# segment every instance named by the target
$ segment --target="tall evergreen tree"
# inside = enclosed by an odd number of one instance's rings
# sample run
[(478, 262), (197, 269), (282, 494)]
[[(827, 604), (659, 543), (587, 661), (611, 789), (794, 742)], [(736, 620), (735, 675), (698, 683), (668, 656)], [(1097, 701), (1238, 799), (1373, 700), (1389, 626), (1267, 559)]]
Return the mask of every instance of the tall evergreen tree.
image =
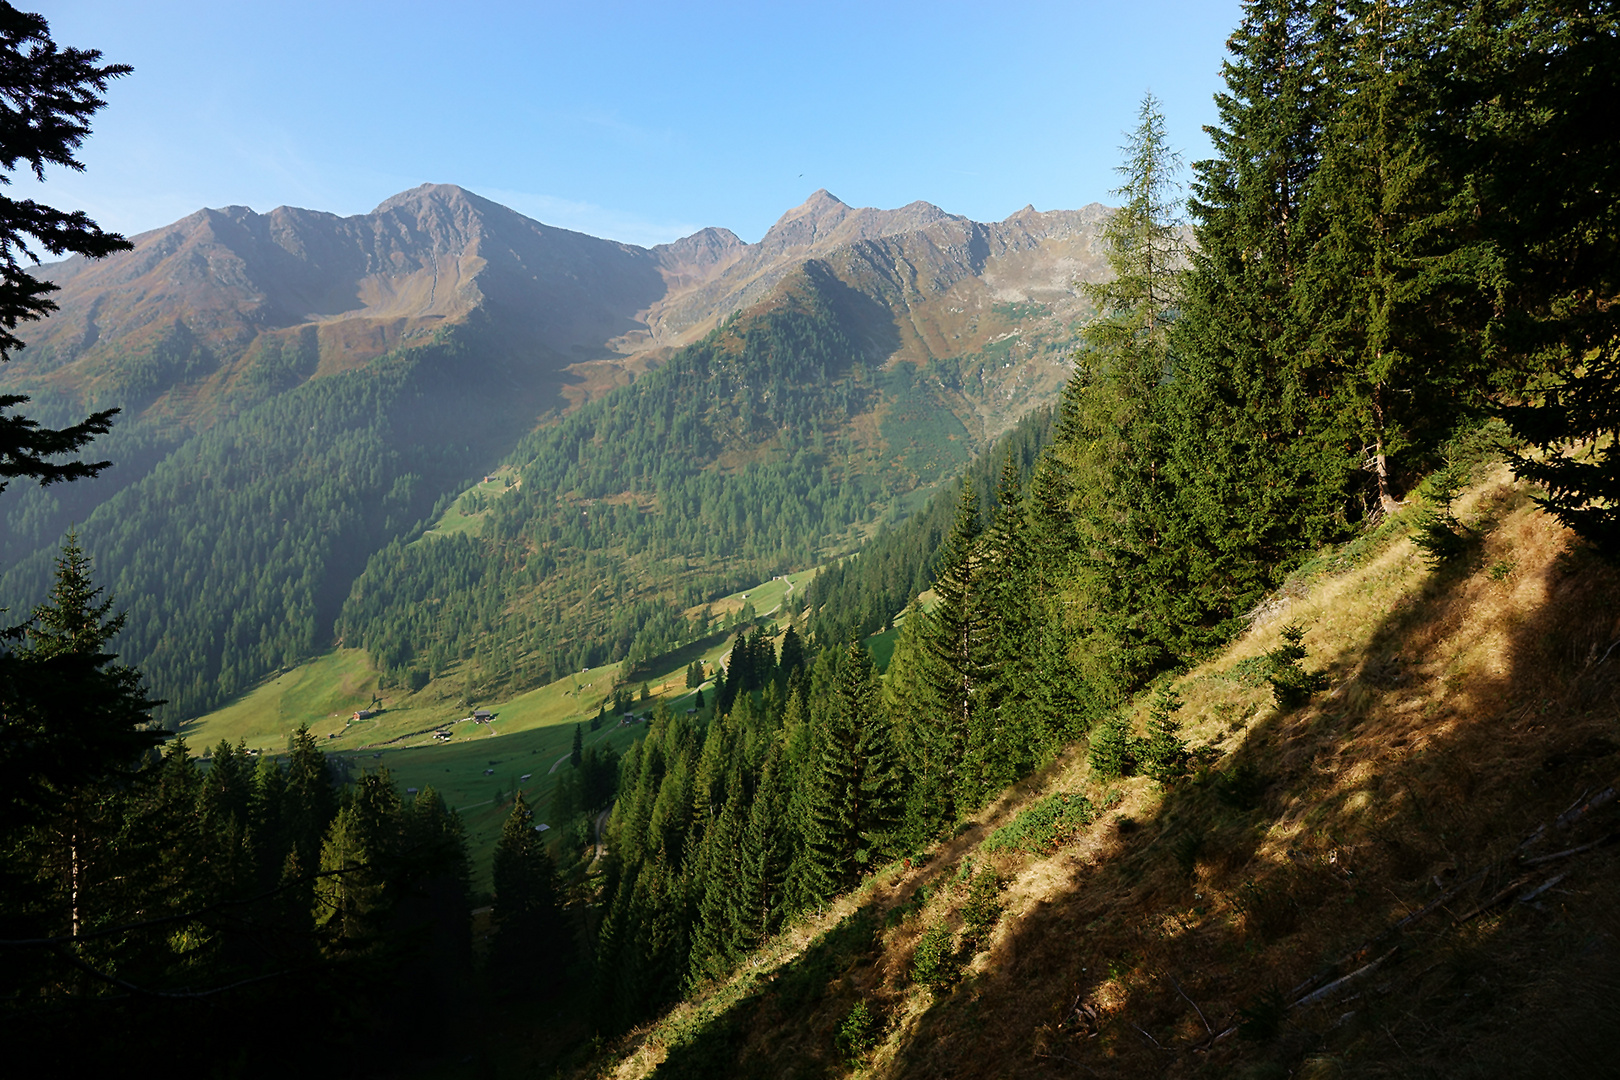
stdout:
[(1174, 649), (1185, 656), (1225, 638), (1295, 556), (1333, 537), (1346, 523), (1345, 500), (1358, 463), (1345, 449), (1350, 436), (1332, 396), (1334, 379), (1309, 346), (1313, 333), (1307, 300), (1310, 262), (1325, 229), (1321, 201), (1312, 198), (1324, 152), (1324, 131), (1341, 100), (1332, 77), (1332, 43), (1340, 28), (1335, 4), (1299, 0), (1251, 0), (1229, 44), (1231, 55), (1222, 68), (1226, 88), (1216, 99), (1221, 123), (1210, 129), (1216, 157), (1196, 163), (1190, 205), (1196, 235), (1174, 335), (1175, 369), (1167, 403), (1167, 472), (1185, 530), (1179, 539), (1191, 565), (1180, 590), (1188, 600)]
[(821, 904), (856, 881), (887, 849), (900, 815), (901, 795), (897, 756), (870, 653), (860, 643), (848, 645), (837, 670), (835, 698), (818, 732), (816, 766), (809, 780), (811, 791), (801, 873), (807, 902)]
[(1492, 284), (1498, 297), (1483, 336), (1489, 356), (1517, 377), (1508, 384), (1524, 391), (1503, 410), (1516, 435), (1539, 452), (1514, 458), (1516, 473), (1545, 488), (1548, 510), (1614, 560), (1620, 560), (1620, 347), (1616, 299), (1620, 294), (1620, 166), (1606, 106), (1620, 80), (1620, 49), (1612, 5), (1598, 2), (1558, 3), (1551, 0), (1514, 0), (1471, 7), (1457, 33), (1457, 65), (1467, 78), (1474, 132), (1472, 182), (1479, 191), (1482, 222), (1501, 264)]
[(124, 626), (125, 616), (112, 613), (112, 601), (92, 579), (90, 561), (71, 532), (56, 563), (56, 576), (49, 599), (34, 609), (28, 622), (7, 634), (22, 647), (0, 651), (0, 733), (0, 798), (8, 811), (4, 816), (7, 826), (54, 812), (69, 792), (131, 774), (145, 752), (165, 736), (152, 724), (151, 713), (160, 704), (146, 695), (140, 674), (105, 649)]
[(936, 605), (923, 615), (925, 651), (922, 667), (929, 721), (913, 729), (914, 774), (924, 804), (934, 808), (935, 829), (953, 824), (961, 809), (971, 808), (978, 794), (978, 778), (966, 771), (968, 749), (981, 715), (982, 700), (993, 655), (993, 629), (981, 572), (980, 525), (977, 494), (967, 482), (960, 491), (955, 524), (942, 550), (935, 580)]
[(737, 946), (743, 950), (755, 948), (778, 928), (786, 907), (786, 878), (795, 854), (786, 817), (787, 798), (786, 785), (787, 774), (782, 743), (774, 740), (770, 752), (764, 762), (741, 843), (738, 880), (731, 896), (731, 921), (735, 929)]
[(1365, 451), (1381, 509), (1391, 511), (1419, 466), (1467, 409), (1480, 405), (1488, 388), (1488, 360), (1474, 331), (1490, 309), (1490, 297), (1478, 287), (1484, 277), (1494, 276), (1494, 259), (1480, 230), (1477, 194), (1465, 177), (1468, 163), (1460, 105), (1447, 92), (1454, 58), (1449, 50), (1457, 5), (1419, 0), (1346, 0), (1338, 5), (1343, 19), (1326, 40), (1335, 105), (1323, 129), (1323, 156), (1311, 187), (1310, 213), (1320, 232), (1302, 290), (1313, 333), (1310, 349), (1326, 367), (1337, 412), (1350, 425), (1349, 436)]
[(495, 929), (491, 945), (491, 968), (503, 992), (516, 993), (532, 987), (536, 978), (558, 967), (566, 946), (562, 933), (558, 882), (555, 867), (540, 833), (536, 832), (532, 812), (520, 792), (504, 824), (493, 855), (492, 883), (495, 895), (492, 913)]
[(1075, 604), (1086, 612), (1077, 645), (1089, 659), (1087, 678), (1122, 690), (1167, 661), (1167, 640), (1181, 621), (1186, 549), (1173, 508), (1173, 491), (1165, 471), (1164, 396), (1170, 368), (1169, 335), (1179, 301), (1178, 282), (1184, 260), (1174, 202), (1179, 159), (1168, 144), (1160, 105), (1150, 94), (1143, 99), (1137, 128), (1128, 136), (1119, 195), (1123, 202), (1103, 233), (1113, 280), (1086, 290), (1100, 310), (1082, 330), (1082, 347), (1075, 355), (1077, 369), (1065, 392), (1063, 428), (1052, 452), (1067, 472), (1067, 491), (1077, 534)]
[[(90, 132), (89, 119), (106, 104), (105, 95), (112, 81), (133, 70), (125, 64), (102, 64), (99, 50), (57, 46), (44, 16), (20, 11), (8, 3), (0, 6), (0, 83), (6, 88), (0, 110), (0, 185), (9, 185), (20, 164), (43, 183), (47, 165), (82, 171), (84, 167), (75, 155)], [(20, 323), (37, 320), (57, 309), (50, 295), (60, 288), (53, 280), (29, 273), (27, 265), (40, 263), (35, 246), (55, 257), (78, 254), (94, 259), (133, 247), (122, 235), (105, 232), (82, 211), (61, 211), (32, 199), (0, 198), (0, 362), (25, 344), (17, 334)], [(46, 428), (13, 410), (29, 401), (22, 395), (0, 393), (0, 492), (13, 477), (31, 477), (44, 484), (95, 476), (110, 463), (61, 462), (53, 459), (79, 451), (98, 435), (108, 433), (117, 408), (96, 413), (80, 423), (61, 429)]]

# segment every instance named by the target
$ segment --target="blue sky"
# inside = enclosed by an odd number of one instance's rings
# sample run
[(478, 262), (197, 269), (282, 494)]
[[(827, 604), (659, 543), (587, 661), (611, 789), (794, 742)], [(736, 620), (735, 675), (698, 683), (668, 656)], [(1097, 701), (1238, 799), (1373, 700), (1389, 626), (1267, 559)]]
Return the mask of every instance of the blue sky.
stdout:
[[(662, 243), (707, 225), (726, 226), (753, 242), (786, 210), (823, 186), (851, 205), (898, 206), (919, 198), (979, 220), (999, 220), (1030, 202), (1043, 211), (1108, 200), (1120, 139), (1148, 88), (1163, 101), (1173, 142), (1190, 161), (1206, 155), (1225, 40), (1240, 17), (1238, 0), (1174, 0), (966, 3), (528, 3), (208, 2), (36, 0), (59, 43), (94, 48), (137, 71), (115, 84), (82, 155), (86, 173), (51, 172), (43, 195), (56, 206), (85, 209), (104, 226), (132, 234), (168, 223), (203, 206), (244, 204), (263, 212), (283, 203), (353, 215), (424, 181), (456, 183), (548, 223), (638, 244)], [(31, 195), (32, 181), (18, 178), (14, 193)]]

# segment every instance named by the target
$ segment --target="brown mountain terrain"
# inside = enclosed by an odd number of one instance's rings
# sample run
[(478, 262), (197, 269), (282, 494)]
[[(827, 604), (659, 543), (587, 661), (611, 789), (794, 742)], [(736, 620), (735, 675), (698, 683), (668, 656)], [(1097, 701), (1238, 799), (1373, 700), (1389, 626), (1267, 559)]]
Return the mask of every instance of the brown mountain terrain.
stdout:
[[(394, 348), (428, 340), (442, 328), (478, 318), (544, 400), (560, 392), (573, 405), (630, 378), (738, 310), (753, 306), (806, 260), (825, 259), (837, 275), (878, 301), (889, 323), (868, 335), (875, 362), (963, 356), (1032, 331), (1025, 323), (1064, 325), (1080, 312), (1072, 284), (1102, 272), (1094, 241), (1102, 207), (1039, 214), (1028, 208), (1000, 223), (983, 225), (920, 202), (896, 210), (852, 209), (822, 190), (788, 213), (756, 244), (745, 244), (727, 229), (709, 228), (673, 243), (646, 249), (546, 226), (452, 185), (422, 185), (352, 218), (283, 206), (263, 215), (241, 206), (206, 210), (134, 238), (135, 250), (94, 262), (75, 257), (40, 271), (60, 286), (59, 312), (29, 332), (30, 345), (0, 375), (8, 385), (50, 387), (88, 400), (145, 408), (167, 395), (162, 411), (195, 418), (230, 391), (265, 346), (294, 344), (313, 353), (301, 374), (315, 376), (353, 369)], [(172, 345), (178, 332), (198, 355), (133, 392), (120, 370), (127, 357)], [(985, 317), (999, 304), (1042, 305), (1022, 312), (1018, 329)]]
[[(800, 452), (825, 458), (814, 472), (816, 524), (769, 534), (783, 549), (746, 571), (770, 575), (848, 549), (883, 516), (897, 517), (1027, 412), (1054, 399), (1068, 374), (1075, 324), (1086, 310), (1073, 285), (1106, 270), (1096, 242), (1104, 208), (1038, 213), (1028, 208), (994, 225), (974, 222), (920, 202), (893, 211), (850, 207), (823, 191), (788, 213), (754, 245), (716, 227), (650, 250), (550, 227), (451, 185), (422, 185), (351, 218), (292, 208), (205, 210), (134, 239), (134, 249), (94, 263), (75, 258), (40, 270), (59, 285), (57, 313), (26, 328), (30, 345), (0, 369), (0, 387), (34, 398), (27, 409), (44, 424), (71, 422), (92, 408), (120, 407), (124, 414), (95, 450), (116, 465), (94, 481), (50, 488), (16, 487), (0, 505), (0, 604), (25, 611), (42, 596), (62, 533), (72, 522), (133, 618), (122, 646), (181, 714), (217, 705), (267, 673), (329, 646), (335, 619), (370, 556), (437, 519), (473, 479), (502, 462), (522, 467), (547, 450), (547, 427), (739, 318), (720, 350), (749, 356), (742, 382), (692, 383), (684, 395), (718, 393), (699, 422), (725, 445), (715, 459), (685, 464), (726, 475), (754, 469), (809, 469)], [(686, 552), (671, 552), (663, 573), (633, 566), (617, 604), (598, 606), (601, 617), (665, 601), (678, 563), (700, 594), (749, 586)], [(634, 440), (621, 432), (576, 483), (611, 497), (624, 462), (605, 463)], [(743, 476), (686, 505), (688, 517), (744, 491)], [(525, 639), (512, 678), (557, 643)], [(582, 423), (611, 428), (614, 405)], [(640, 434), (659, 431), (657, 418), (637, 413)], [(580, 464), (597, 451), (556, 451)], [(662, 452), (636, 442), (641, 464)], [(576, 568), (545, 580), (572, 585)]]

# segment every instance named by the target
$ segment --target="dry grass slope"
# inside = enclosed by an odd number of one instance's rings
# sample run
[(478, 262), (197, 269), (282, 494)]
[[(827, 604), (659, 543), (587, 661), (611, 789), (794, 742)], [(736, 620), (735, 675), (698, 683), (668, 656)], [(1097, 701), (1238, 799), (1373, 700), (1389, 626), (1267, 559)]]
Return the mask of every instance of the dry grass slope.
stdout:
[[(1090, 825), (1037, 853), (980, 848), (988, 835), (1048, 792), (1080, 792), (1108, 806), (1111, 796), (1091, 779), (1081, 748), (1011, 792), (918, 866), (894, 866), (829, 911), (783, 934), (726, 983), (632, 1035), (589, 1071), (616, 1076), (1136, 1077), (1134, 1076), (1365, 1077), (1611, 1076), (1620, 1057), (1620, 576), (1575, 545), (1500, 469), (1476, 487), (1459, 507), (1484, 535), (1464, 564), (1428, 570), (1408, 540), (1402, 523), (1316, 561), (1226, 654), (1176, 680), (1193, 743), (1207, 746), (1206, 767), (1168, 791), (1143, 778), (1118, 783), (1111, 807)], [(928, 928), (944, 925), (961, 943), (972, 877), (993, 873), (1003, 887), (1002, 916), (979, 946), (961, 946), (955, 981), (928, 987), (914, 979), (914, 949)], [(1326, 671), (1331, 687), (1308, 705), (1285, 713), (1243, 662), (1276, 646), (1285, 625), (1306, 626), (1307, 667)], [(839, 1029), (858, 1001), (880, 1016), (875, 1048), (849, 1056), (839, 1045)]]

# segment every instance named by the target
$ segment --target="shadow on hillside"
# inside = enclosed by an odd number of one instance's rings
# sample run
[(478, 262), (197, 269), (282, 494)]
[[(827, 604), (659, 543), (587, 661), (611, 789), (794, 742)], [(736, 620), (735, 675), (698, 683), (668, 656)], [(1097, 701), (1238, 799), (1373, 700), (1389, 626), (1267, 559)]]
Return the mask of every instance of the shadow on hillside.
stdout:
[(626, 684), (689, 666), (692, 662), (702, 659), (706, 653), (736, 633), (736, 627), (718, 630), (673, 650), (643, 659), (630, 668), (622, 678)]
[(845, 975), (874, 951), (883, 919), (870, 902), (817, 939), (803, 954), (728, 1007), (722, 1014), (703, 1023), (690, 1037), (671, 1046), (656, 1075), (674, 1080), (708, 1080), (713, 1077), (754, 1078), (810, 1078), (838, 1076), (843, 1070), (833, 1050), (831, 1034), (796, 1049), (790, 1071), (782, 1071), (779, 1045), (763, 1053), (751, 1044), (762, 1030), (777, 1030), (803, 1038), (807, 1030), (801, 1019), (808, 1014), (818, 1021), (808, 1026), (812, 1036), (824, 1033), (829, 995)]
[[(1608, 848), (1535, 867), (1516, 864), (1514, 853), (1526, 835), (1611, 782), (1620, 766), (1620, 647), (1620, 577), (1587, 554), (1557, 551), (1561, 536), (1522, 570), (1478, 565), (1431, 576), (1421, 595), (1387, 615), (1364, 650), (1329, 671), (1335, 689), (1304, 710), (1264, 718), (1216, 771), (1174, 789), (1142, 822), (1112, 814), (1106, 850), (1093, 863), (1071, 856), (1062, 885), (995, 942), (986, 970), (936, 1000), (907, 1029), (886, 1076), (1340, 1075), (1344, 1060), (1356, 1061), (1359, 1076), (1606, 1075), (1620, 1043), (1611, 1009), (1620, 987), (1620, 918), (1593, 875), (1617, 871)], [(1553, 835), (1526, 854), (1553, 853), (1594, 839), (1590, 822)], [(1381, 965), (1313, 1004), (1288, 1010), (1286, 1005), (1382, 957)], [(1516, 902), (1562, 873), (1535, 904)], [(1392, 931), (1398, 921), (1433, 905), (1432, 912)], [(1457, 667), (1466, 651), (1478, 675)], [(1613, 829), (1613, 806), (1598, 815)]]
[(974, 824), (943, 844), (926, 866), (892, 881), (879, 878), (870, 882), (859, 906), (809, 945), (805, 951), (712, 1016), (694, 1022), (689, 1034), (675, 1036), (656, 1075), (683, 1080), (717, 1077), (804, 1080), (845, 1075), (849, 1069), (838, 1045), (838, 1030), (856, 1001), (873, 993), (884, 981), (882, 938), (928, 890), (933, 890), (986, 835), (984, 827)]

